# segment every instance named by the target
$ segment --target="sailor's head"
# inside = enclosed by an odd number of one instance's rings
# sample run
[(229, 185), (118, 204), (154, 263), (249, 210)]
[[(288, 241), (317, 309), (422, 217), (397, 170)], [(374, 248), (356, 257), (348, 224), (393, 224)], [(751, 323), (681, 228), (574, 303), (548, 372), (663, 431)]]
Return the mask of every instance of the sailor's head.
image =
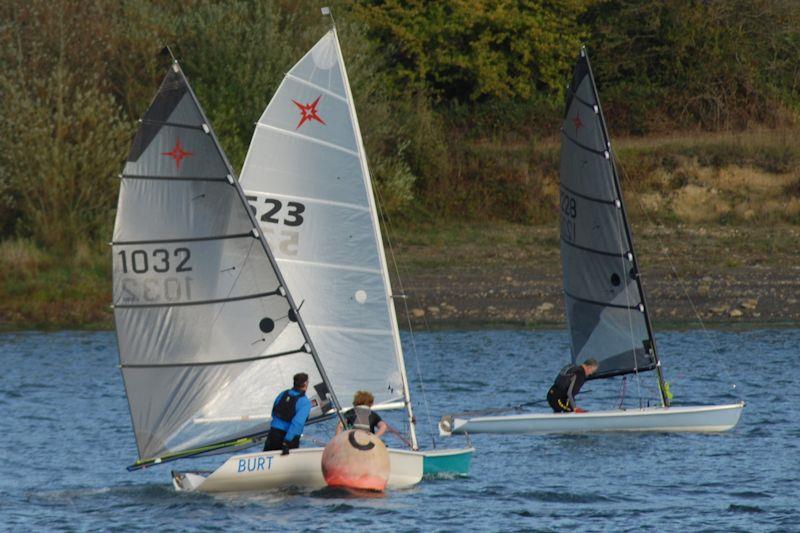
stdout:
[(357, 391), (354, 396), (353, 402), (353, 406), (364, 406), (371, 407), (374, 402), (374, 395), (367, 391)]
[(308, 374), (300, 372), (294, 375), (293, 378), (293, 386), (295, 390), (302, 391), (307, 391), (309, 377)]
[(596, 372), (599, 366), (597, 360), (593, 358), (589, 358), (581, 364), (583, 368), (586, 376), (588, 376)]

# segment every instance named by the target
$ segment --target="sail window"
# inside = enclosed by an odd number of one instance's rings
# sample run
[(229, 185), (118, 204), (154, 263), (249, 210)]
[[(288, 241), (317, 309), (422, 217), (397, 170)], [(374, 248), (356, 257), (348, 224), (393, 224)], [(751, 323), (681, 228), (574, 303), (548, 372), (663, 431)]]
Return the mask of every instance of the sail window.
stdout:
[(264, 317), (259, 323), (259, 327), (261, 331), (265, 333), (269, 333), (273, 331), (275, 327), (275, 323), (270, 317)]
[(620, 277), (617, 273), (613, 273), (610, 278), (610, 281), (613, 286), (619, 286), (621, 282), (621, 278)]

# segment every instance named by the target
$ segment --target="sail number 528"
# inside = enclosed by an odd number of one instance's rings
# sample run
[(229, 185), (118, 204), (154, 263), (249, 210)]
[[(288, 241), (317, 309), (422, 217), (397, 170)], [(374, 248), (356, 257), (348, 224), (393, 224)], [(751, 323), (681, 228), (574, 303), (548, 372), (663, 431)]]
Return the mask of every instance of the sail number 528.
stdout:
[(561, 230), (562, 238), (568, 242), (574, 242), (576, 237), (576, 223), (575, 219), (577, 215), (577, 208), (575, 198), (565, 192), (561, 192), (560, 199), (561, 223)]

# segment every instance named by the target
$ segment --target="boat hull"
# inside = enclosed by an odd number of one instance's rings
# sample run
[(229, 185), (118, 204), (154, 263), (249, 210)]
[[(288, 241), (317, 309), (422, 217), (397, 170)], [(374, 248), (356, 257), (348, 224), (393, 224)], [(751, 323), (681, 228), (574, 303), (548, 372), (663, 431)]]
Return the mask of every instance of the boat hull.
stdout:
[(485, 417), (466, 419), (444, 417), (439, 424), (440, 434), (444, 436), (468, 433), (525, 434), (579, 433), (602, 432), (723, 432), (731, 429), (738, 423), (744, 406), (744, 402), (734, 404), (708, 406), (666, 407), (653, 407), (638, 409), (603, 411), (596, 411), (584, 413), (548, 413)]
[[(177, 491), (224, 492), (235, 492), (258, 491), (292, 487), (314, 490), (326, 487), (322, 472), (321, 463), (323, 448), (299, 448), (286, 455), (281, 455), (281, 451), (275, 451), (236, 455), (231, 457), (216, 470), (209, 474), (193, 472), (173, 472), (173, 485)], [(401, 489), (413, 486), (422, 480), (424, 457), (422, 453), (402, 450), (389, 449), (390, 471), (387, 489)]]
[(450, 449), (423, 451), (424, 459), (423, 471), (425, 475), (439, 475), (443, 474), (464, 476), (468, 475), (470, 468), (472, 456), (475, 450), (473, 447), (458, 449)]

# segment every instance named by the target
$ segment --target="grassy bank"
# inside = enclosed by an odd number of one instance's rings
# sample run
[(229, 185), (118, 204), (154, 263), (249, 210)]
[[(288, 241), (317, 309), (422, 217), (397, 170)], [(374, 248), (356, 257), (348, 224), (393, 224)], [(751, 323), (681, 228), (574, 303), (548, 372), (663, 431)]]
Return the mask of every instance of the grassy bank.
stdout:
[[(793, 280), (800, 279), (800, 133), (794, 130), (768, 130), (743, 134), (699, 133), (643, 138), (622, 138), (615, 144), (623, 174), (623, 186), (648, 292), (659, 302), (657, 320), (679, 322), (686, 317), (686, 294), (703, 303), (698, 313), (707, 320), (732, 318), (771, 321), (794, 320), (796, 302), (789, 301), (798, 290)], [(556, 226), (557, 214), (558, 140), (539, 140), (526, 146), (501, 145), (486, 141), (470, 145), (475, 172), (490, 172), (493, 157), (499, 167), (520, 167), (520, 183), (537, 193), (530, 196), (529, 212), (517, 223), (494, 220), (475, 213), (436, 218), (427, 213), (391, 217), (389, 233), (405, 287), (418, 298), (411, 304), (419, 318), (434, 322), (469, 321), (495, 323), (561, 322), (559, 241)], [(81, 243), (65, 253), (22, 239), (10, 239), (0, 243), (0, 328), (111, 327), (110, 248), (104, 243)], [(754, 299), (761, 301), (756, 307), (740, 306)], [(486, 201), (502, 201), (484, 190)]]
[[(785, 128), (742, 132), (697, 132), (645, 137), (623, 137), (611, 135), (623, 183), (623, 191), (631, 217), (641, 216), (651, 223), (674, 224), (800, 223), (800, 128)], [(554, 137), (544, 139), (532, 139), (523, 143), (502, 139), (465, 140), (453, 157), (459, 172), (452, 176), (442, 178), (436, 189), (441, 205), (429, 216), (436, 221), (440, 211), (454, 218), (485, 218), (501, 212), (505, 220), (522, 223), (553, 224), (558, 196), (558, 175), (561, 139)]]

